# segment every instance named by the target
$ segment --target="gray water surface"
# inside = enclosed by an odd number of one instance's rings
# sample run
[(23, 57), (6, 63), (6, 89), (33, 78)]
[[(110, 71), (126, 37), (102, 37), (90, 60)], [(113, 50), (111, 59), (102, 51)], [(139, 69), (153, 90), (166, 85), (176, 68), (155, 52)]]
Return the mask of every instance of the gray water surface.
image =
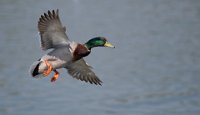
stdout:
[[(93, 115), (200, 115), (200, 17), (200, 0), (97, 0), (51, 0), (47, 1), (43, 0), (38, 1), (28, 0), (0, 0), (0, 87), (0, 114), (3, 115)], [(117, 47), (115, 49), (101, 48), (97, 48), (93, 49), (91, 54), (86, 58), (87, 62), (93, 67), (95, 72), (103, 82), (103, 86), (97, 86), (88, 84), (77, 80), (68, 75), (66, 70), (60, 69), (61, 74), (60, 78), (54, 83), (50, 83), (51, 76), (45, 78), (39, 79), (32, 78), (29, 74), (29, 68), (32, 63), (46, 53), (40, 49), (39, 38), (37, 27), (37, 23), (39, 16), (48, 10), (60, 8), (60, 17), (62, 22), (67, 28), (67, 32), (70, 39), (82, 43), (95, 36), (104, 36)]]

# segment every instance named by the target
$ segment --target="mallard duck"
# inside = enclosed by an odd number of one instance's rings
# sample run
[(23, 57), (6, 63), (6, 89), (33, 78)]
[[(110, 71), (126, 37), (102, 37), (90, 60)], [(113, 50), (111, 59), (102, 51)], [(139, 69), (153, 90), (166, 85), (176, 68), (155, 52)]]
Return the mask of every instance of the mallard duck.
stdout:
[(54, 76), (51, 78), (51, 82), (55, 82), (58, 78), (60, 73), (56, 70), (62, 68), (66, 68), (71, 76), (77, 79), (82, 81), (89, 82), (92, 84), (101, 85), (102, 82), (95, 74), (91, 69), (91, 66), (88, 65), (83, 58), (83, 57), (87, 56), (91, 53), (91, 49), (95, 47), (107, 47), (114, 48), (114, 46), (110, 43), (109, 43), (105, 37), (96, 37), (91, 39), (85, 43), (83, 44), (79, 43), (69, 40), (69, 39), (66, 33), (66, 29), (62, 24), (59, 17), (59, 12), (58, 8), (55, 12), (55, 10), (49, 11), (48, 9), (48, 12), (43, 14), (39, 19), (38, 24), (38, 28), (41, 40), (41, 46), (42, 50), (47, 51), (48, 49), (52, 49), (52, 50), (48, 52), (37, 61), (36, 61), (31, 65), (30, 70), (31, 75), (35, 78), (39, 78), (39, 76), (47, 77), (52, 71), (54, 72)]

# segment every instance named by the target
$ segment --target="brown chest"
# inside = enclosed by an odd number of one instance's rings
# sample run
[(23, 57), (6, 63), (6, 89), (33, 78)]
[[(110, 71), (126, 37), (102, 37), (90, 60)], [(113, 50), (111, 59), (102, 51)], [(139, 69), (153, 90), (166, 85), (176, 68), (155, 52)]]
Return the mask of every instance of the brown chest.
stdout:
[(84, 45), (80, 44), (78, 44), (73, 53), (73, 61), (76, 61), (82, 58), (83, 57), (84, 57), (90, 54), (90, 50), (87, 49)]

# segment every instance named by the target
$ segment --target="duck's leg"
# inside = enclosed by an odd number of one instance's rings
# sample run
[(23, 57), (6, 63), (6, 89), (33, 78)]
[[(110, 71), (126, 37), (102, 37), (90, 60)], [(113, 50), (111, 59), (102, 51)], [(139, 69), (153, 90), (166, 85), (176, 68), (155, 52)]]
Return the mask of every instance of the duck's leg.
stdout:
[(53, 77), (51, 78), (51, 82), (55, 82), (58, 78), (59, 76), (59, 72), (57, 70), (53, 70), (55, 73)]
[(42, 73), (44, 76), (48, 76), (51, 72), (53, 68), (52, 68), (51, 64), (49, 64), (47, 60), (44, 60), (45, 65), (46, 63), (47, 69), (48, 70), (46, 70)]

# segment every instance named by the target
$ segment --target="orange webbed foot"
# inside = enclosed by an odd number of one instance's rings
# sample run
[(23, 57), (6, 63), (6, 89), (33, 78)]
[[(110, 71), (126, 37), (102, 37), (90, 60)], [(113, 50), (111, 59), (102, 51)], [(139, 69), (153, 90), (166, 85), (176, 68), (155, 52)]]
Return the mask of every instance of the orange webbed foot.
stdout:
[(53, 68), (52, 67), (48, 62), (46, 59), (44, 62), (46, 64), (47, 68), (47, 70), (46, 70), (42, 73), (44, 76), (48, 76), (51, 72)]
[(59, 72), (55, 70), (54, 69), (55, 74), (54, 75), (51, 79), (51, 82), (55, 82), (58, 78), (59, 76)]

